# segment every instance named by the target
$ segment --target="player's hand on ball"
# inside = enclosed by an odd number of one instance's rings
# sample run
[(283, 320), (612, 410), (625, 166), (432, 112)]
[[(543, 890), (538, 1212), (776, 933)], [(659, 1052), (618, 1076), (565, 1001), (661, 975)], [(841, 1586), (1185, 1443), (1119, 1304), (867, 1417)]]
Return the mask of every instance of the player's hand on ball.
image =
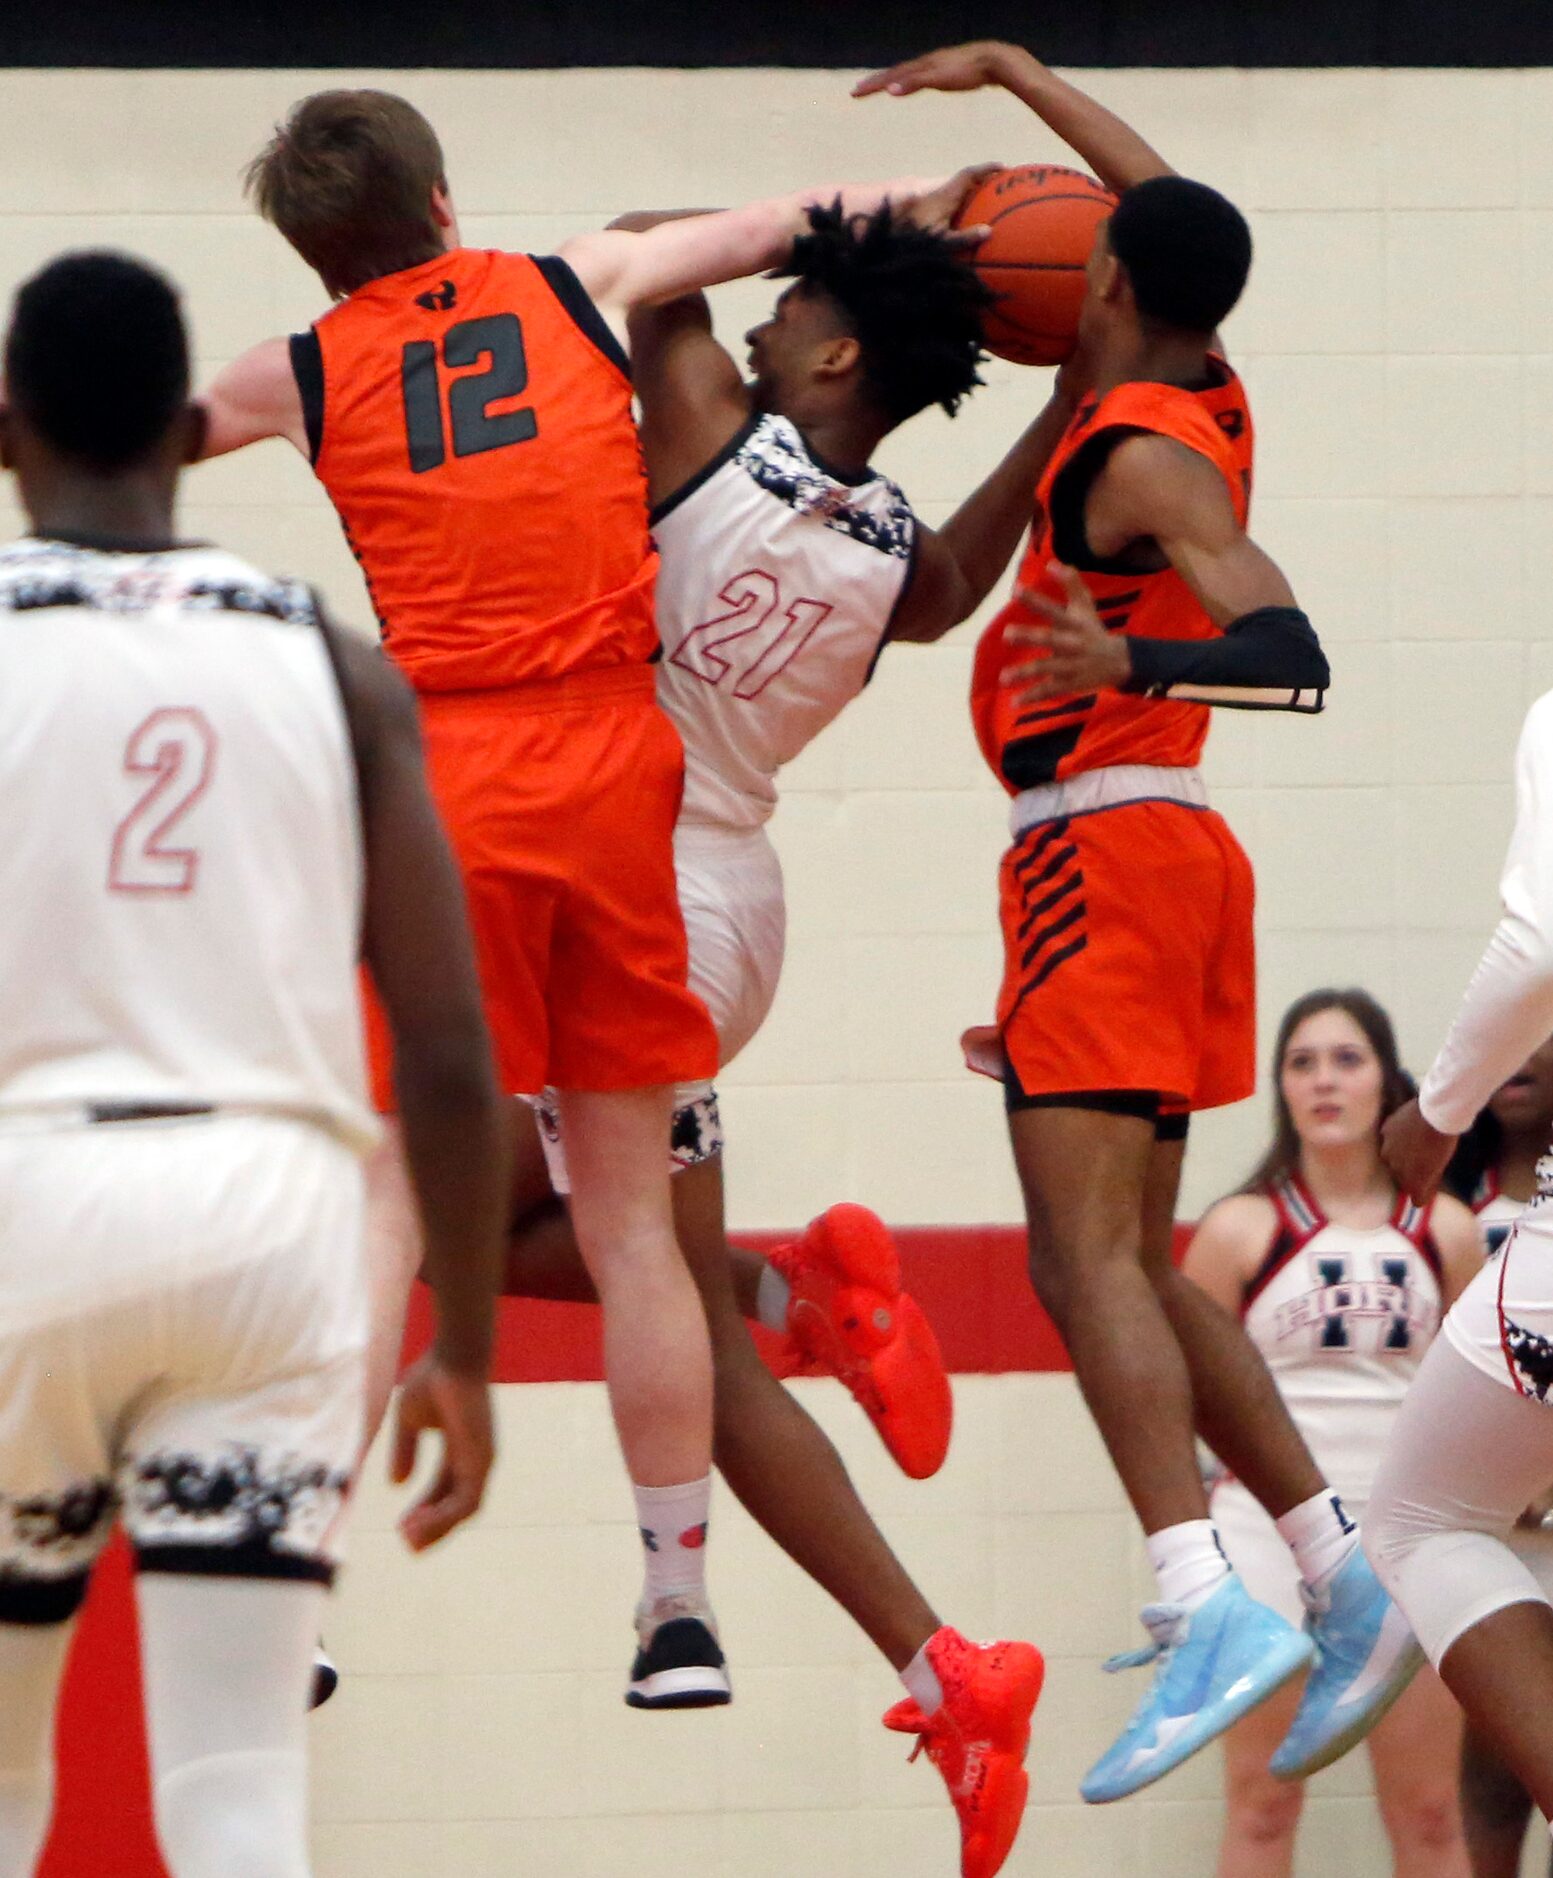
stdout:
[(1080, 575), (1072, 568), (1056, 561), (1050, 564), (1064, 587), (1066, 598), (1061, 604), (1032, 589), (1018, 589), (1017, 598), (1031, 611), (1043, 617), (1047, 625), (1011, 625), (1006, 632), (1007, 643), (1040, 648), (1045, 655), (1006, 670), (1002, 682), (1013, 689), (1020, 705), (1122, 686), (1131, 674), (1131, 662), (1124, 637), (1108, 632)]
[(1383, 1125), (1381, 1132), (1381, 1152), (1383, 1160), (1401, 1189), (1421, 1206), (1431, 1199), (1437, 1190), (1456, 1144), (1457, 1137), (1440, 1132), (1425, 1119), (1416, 1097), (1393, 1113)]
[(866, 76), (853, 87), (853, 97), (865, 97), (881, 92), (894, 96), (907, 96), (924, 89), (948, 92), (968, 91), (1003, 82), (1010, 59), (1029, 59), (1031, 55), (1016, 47), (994, 40), (981, 40), (936, 50)]
[(422, 1357), (405, 1376), (398, 1395), (390, 1473), (395, 1484), (404, 1484), (414, 1470), (421, 1434), (436, 1430), (441, 1436), (440, 1466), (433, 1481), (400, 1521), (401, 1534), (413, 1552), (432, 1546), (479, 1509), (496, 1452), (491, 1397), (487, 1379), (446, 1367), (433, 1352)]
[(984, 225), (955, 229), (954, 221), (962, 206), (983, 182), (1000, 172), (1003, 166), (995, 161), (964, 167), (937, 187), (901, 204), (897, 220), (914, 227), (946, 236), (954, 246), (970, 248), (980, 244), (991, 230)]

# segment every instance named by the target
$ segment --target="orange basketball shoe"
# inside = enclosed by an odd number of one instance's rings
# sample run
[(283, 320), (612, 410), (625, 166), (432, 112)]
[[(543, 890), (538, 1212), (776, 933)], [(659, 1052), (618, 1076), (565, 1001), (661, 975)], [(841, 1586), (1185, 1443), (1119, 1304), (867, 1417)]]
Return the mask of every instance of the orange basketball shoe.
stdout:
[(1006, 1861), (1020, 1829), (1030, 1785), (1024, 1764), (1030, 1738), (1030, 1720), (1044, 1680), (1044, 1661), (1039, 1651), (1026, 1642), (1004, 1641), (975, 1645), (951, 1628), (940, 1629), (925, 1648), (945, 1694), (941, 1708), (929, 1719), (910, 1698), (897, 1704), (883, 1717), (886, 1728), (919, 1736), (911, 1758), (925, 1747), (947, 1786), (960, 1823), (962, 1878), (994, 1878)]
[(953, 1399), (937, 1338), (919, 1304), (902, 1290), (899, 1255), (888, 1229), (874, 1213), (859, 1205), (843, 1202), (813, 1220), (798, 1240), (764, 1254), (788, 1283), (787, 1329), (799, 1359), (799, 1372), (830, 1374), (843, 1382), (873, 1422), (889, 1452), (909, 1477), (923, 1480), (937, 1472), (946, 1457), (952, 1427)]

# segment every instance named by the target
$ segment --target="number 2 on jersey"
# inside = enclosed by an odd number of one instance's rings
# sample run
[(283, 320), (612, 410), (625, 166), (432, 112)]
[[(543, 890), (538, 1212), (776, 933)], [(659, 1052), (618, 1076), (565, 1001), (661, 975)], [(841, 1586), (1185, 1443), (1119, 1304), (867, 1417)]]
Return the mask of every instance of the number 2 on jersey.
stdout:
[[(794, 659), (823, 620), (834, 610), (830, 603), (799, 597), (782, 610), (782, 596), (777, 579), (762, 569), (750, 569), (734, 577), (721, 590), (717, 598), (729, 609), (693, 628), (670, 655), (670, 662), (715, 685), (734, 672), (733, 694), (740, 699), (754, 699)], [(724, 653), (738, 641), (737, 651)]]
[[(492, 415), (490, 405), (522, 394), (528, 386), (529, 373), (521, 323), (515, 314), (505, 313), (459, 322), (448, 329), (441, 344), (442, 362), (449, 367), (473, 366), (488, 357), (486, 369), (453, 378), (446, 397), (454, 456), (461, 458), (531, 440), (537, 433), (537, 418), (529, 406)], [(401, 374), (404, 410), (411, 469), (416, 475), (443, 466), (447, 451), (437, 342), (419, 339), (403, 346)]]
[(177, 894), (189, 893), (196, 884), (199, 856), (194, 848), (167, 845), (167, 837), (206, 791), (214, 766), (217, 739), (209, 721), (194, 707), (165, 707), (151, 713), (130, 736), (122, 763), (127, 774), (153, 778), (114, 831), (109, 870), (109, 888), (115, 892)]

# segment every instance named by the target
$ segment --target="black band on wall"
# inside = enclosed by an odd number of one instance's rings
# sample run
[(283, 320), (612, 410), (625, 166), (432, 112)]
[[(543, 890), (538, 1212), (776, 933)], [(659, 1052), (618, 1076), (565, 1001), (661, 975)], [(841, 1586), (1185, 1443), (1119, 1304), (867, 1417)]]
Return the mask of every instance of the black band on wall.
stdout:
[[(731, 9), (724, 0), (680, 0), (672, 7), (600, 7), (573, 0), (543, 7), (495, 8), (469, 0), (447, 0), (434, 10), (393, 0), (366, 9), (356, 0), (313, 0), (311, 5), (210, 6), (207, 0), (160, 0), (157, 6), (125, 6), (122, 0), (77, 0), (70, 7), (12, 6), (0, 13), (0, 63), (8, 66), (477, 68), (776, 66), (839, 68), (883, 65), (952, 39), (941, 0), (895, 0), (889, 8), (793, 6), (766, 0)], [(1553, 9), (1543, 0), (1302, 0), (1300, 5), (1247, 4), (1239, 0), (1094, 0), (1086, 7), (1046, 10), (1037, 17), (1025, 0), (982, 0), (974, 16), (977, 34), (1028, 43), (1052, 64), (1085, 67), (1532, 66), (1553, 63)]]

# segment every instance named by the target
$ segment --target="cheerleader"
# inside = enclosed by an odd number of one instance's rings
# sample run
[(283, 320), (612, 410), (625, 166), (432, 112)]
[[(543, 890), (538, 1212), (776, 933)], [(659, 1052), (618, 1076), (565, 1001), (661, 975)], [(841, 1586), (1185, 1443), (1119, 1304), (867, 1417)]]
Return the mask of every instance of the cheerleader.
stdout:
[[(1444, 1195), (1422, 1210), (1399, 1193), (1379, 1158), (1379, 1125), (1411, 1092), (1387, 1013), (1362, 990), (1318, 990), (1300, 999), (1285, 1013), (1276, 1042), (1275, 1137), (1249, 1184), (1210, 1208), (1191, 1243), (1184, 1269), (1214, 1298), (1243, 1317), (1315, 1458), (1352, 1517), (1360, 1519), (1394, 1416), (1446, 1308), (1482, 1264), (1481, 1230), (1466, 1205)], [(1392, 1849), (1394, 1878), (1470, 1878), (1457, 1794), (1460, 1713), (1432, 1672), (1424, 1671), (1368, 1739), (1379, 1809)], [(1225, 1736), (1226, 1821), (1217, 1878), (1290, 1878), (1304, 1789), (1276, 1781), (1266, 1770), (1299, 1702), (1297, 1685), (1257, 1708)], [(1253, 1596), (1298, 1624), (1303, 1618), (1297, 1573), (1272, 1521), (1240, 1483), (1225, 1477), (1212, 1492), (1212, 1515), (1228, 1557)]]

